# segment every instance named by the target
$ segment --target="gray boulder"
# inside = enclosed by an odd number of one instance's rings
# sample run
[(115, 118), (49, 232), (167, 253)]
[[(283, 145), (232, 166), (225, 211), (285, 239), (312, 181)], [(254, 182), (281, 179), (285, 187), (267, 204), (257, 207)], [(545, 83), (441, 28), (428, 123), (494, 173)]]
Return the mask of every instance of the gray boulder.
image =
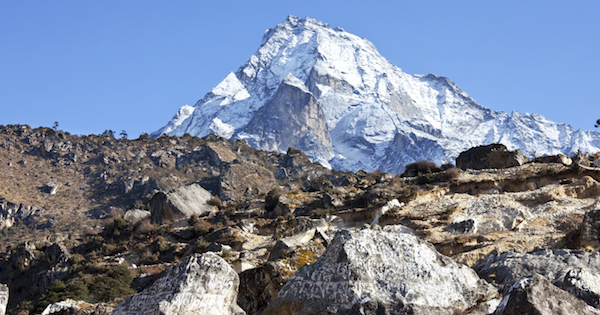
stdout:
[(129, 210), (124, 214), (123, 219), (129, 223), (131, 224), (135, 224), (149, 217), (151, 217), (151, 212), (146, 210), (134, 209), (130, 210)]
[(513, 285), (523, 278), (530, 278), (537, 274), (542, 276), (555, 285), (581, 299), (593, 307), (600, 308), (600, 253), (591, 254), (586, 252), (565, 250), (542, 250), (529, 253), (518, 253), (511, 251), (496, 255), (491, 253), (472, 267), (481, 276), (500, 289), (504, 289), (505, 296)]
[(192, 185), (179, 187), (170, 192), (166, 193), (160, 192), (156, 193), (150, 201), (149, 205), (153, 223), (163, 224), (168, 221), (173, 222), (185, 218), (189, 218), (194, 214), (201, 215), (215, 210), (213, 206), (206, 203), (213, 197), (212, 194), (197, 184)]
[(473, 270), (438, 253), (433, 246), (411, 234), (397, 233), (386, 227), (382, 230), (343, 230), (337, 233), (325, 252), (314, 264), (308, 264), (299, 269), (280, 291), (277, 297), (264, 312), (263, 315), (284, 314), (445, 314), (468, 309), (487, 299), (497, 295), (497, 291), (490, 284), (479, 278)]
[(8, 286), (4, 284), (0, 284), (0, 315), (5, 315), (6, 310), (8, 302), (9, 294), (9, 290)]
[(556, 287), (552, 283), (542, 276), (536, 274), (530, 278), (525, 278), (520, 280), (510, 287), (507, 294), (492, 315), (513, 315), (538, 314), (542, 315), (565, 314), (575, 315), (582, 314), (600, 314), (599, 311), (587, 305), (583, 301)]
[(197, 254), (186, 259), (168, 270), (165, 276), (156, 281), (152, 286), (144, 290), (137, 295), (127, 298), (118, 304), (113, 311), (112, 315), (132, 315), (137, 314), (152, 315), (199, 314), (233, 314), (240, 315), (245, 313), (237, 304), (237, 299), (239, 280), (237, 273), (229, 266), (227, 262), (212, 252), (208, 252), (201, 255)]
[(489, 145), (475, 147), (461, 153), (456, 160), (456, 166), (464, 170), (469, 169), (499, 169), (523, 165), (528, 161), (528, 158), (518, 151), (508, 151), (505, 145), (501, 144), (491, 144)]

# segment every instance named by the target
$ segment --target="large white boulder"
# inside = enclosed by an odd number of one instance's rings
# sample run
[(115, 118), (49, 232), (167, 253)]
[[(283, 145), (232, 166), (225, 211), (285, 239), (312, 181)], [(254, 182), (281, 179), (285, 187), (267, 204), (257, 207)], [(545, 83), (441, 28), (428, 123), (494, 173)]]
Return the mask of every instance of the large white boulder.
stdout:
[(222, 258), (211, 252), (207, 252), (201, 255), (197, 254), (188, 258), (168, 270), (165, 276), (156, 281), (152, 286), (144, 290), (137, 295), (127, 298), (117, 305), (112, 314), (117, 315), (133, 315), (137, 314), (152, 315), (181, 315), (186, 314), (209, 315), (240, 315), (245, 313), (237, 304), (237, 299), (239, 280), (237, 273)]
[(438, 253), (432, 245), (411, 234), (401, 233), (387, 226), (382, 230), (343, 230), (338, 232), (324, 254), (314, 263), (300, 268), (265, 311), (264, 315), (283, 314), (393, 314), (399, 313), (446, 314), (471, 308), (481, 301), (496, 295), (497, 291), (467, 266), (461, 265)]

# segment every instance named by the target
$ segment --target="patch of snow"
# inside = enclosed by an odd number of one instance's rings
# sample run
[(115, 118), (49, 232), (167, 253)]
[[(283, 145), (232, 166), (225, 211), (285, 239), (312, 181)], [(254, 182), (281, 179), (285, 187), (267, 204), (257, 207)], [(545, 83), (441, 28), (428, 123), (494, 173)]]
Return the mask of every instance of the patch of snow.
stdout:
[(209, 127), (214, 133), (222, 137), (227, 139), (231, 138), (235, 131), (235, 128), (232, 126), (222, 122), (219, 118), (214, 118), (210, 126)]

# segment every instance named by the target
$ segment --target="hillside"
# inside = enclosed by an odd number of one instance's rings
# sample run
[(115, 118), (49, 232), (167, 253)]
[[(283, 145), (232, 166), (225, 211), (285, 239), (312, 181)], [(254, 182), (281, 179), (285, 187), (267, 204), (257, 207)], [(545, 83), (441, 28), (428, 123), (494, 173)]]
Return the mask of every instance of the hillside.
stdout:
[[(547, 157), (518, 166), (500, 169), (466, 170), (421, 163), (402, 174), (333, 171), (309, 161), (306, 155), (291, 148), (286, 154), (253, 149), (242, 141), (230, 141), (213, 135), (202, 138), (190, 136), (127, 140), (105, 135), (74, 136), (62, 131), (18, 125), (0, 127), (0, 213), (2, 225), (0, 236), (0, 283), (7, 284), (10, 290), (8, 314), (39, 314), (47, 304), (69, 299), (88, 301), (77, 305), (90, 314), (105, 314), (125, 297), (134, 294), (150, 305), (155, 298), (146, 291), (167, 272), (177, 272), (169, 267), (193, 260), (196, 254), (212, 252), (218, 255), (202, 258), (218, 265), (222, 257), (236, 275), (238, 284), (234, 285), (237, 304), (246, 313), (276, 312), (303, 295), (283, 288), (298, 285), (292, 277), (302, 267), (314, 263), (313, 268), (331, 268), (328, 251), (342, 251), (359, 266), (365, 262), (347, 247), (338, 247), (342, 239), (355, 240), (358, 247), (371, 252), (373, 239), (385, 243), (391, 237), (410, 246), (424, 246), (440, 257), (450, 272), (467, 272), (497, 287), (491, 292), (488, 285), (478, 288), (482, 301), (456, 296), (473, 315), (476, 309), (497, 305), (506, 287), (513, 283), (495, 277), (504, 256), (547, 251), (545, 255), (579, 255), (577, 259), (594, 259), (598, 255), (576, 250), (596, 251), (600, 247), (594, 217), (599, 210), (600, 173), (588, 163), (594, 156), (578, 157), (572, 166), (564, 157)], [(403, 257), (397, 264), (424, 264), (430, 259)], [(600, 276), (600, 264), (584, 270), (593, 277)], [(138, 304), (132, 302), (114, 309), (117, 314)], [(411, 297), (405, 296), (405, 305), (422, 305)], [(427, 302), (437, 308), (447, 304), (439, 299)], [(385, 289), (375, 296), (389, 302)], [(441, 267), (418, 265), (435, 273)], [(367, 270), (371, 276), (379, 277), (377, 269)], [(378, 248), (383, 258), (391, 253)], [(600, 294), (591, 287), (585, 294)], [(598, 305), (585, 299), (587, 305)], [(186, 279), (195, 286), (203, 285)]]

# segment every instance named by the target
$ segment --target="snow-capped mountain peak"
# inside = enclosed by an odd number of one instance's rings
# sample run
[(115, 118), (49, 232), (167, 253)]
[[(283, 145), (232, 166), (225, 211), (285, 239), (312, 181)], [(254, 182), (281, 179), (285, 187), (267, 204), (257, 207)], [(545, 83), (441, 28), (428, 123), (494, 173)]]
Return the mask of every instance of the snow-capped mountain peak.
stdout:
[(568, 125), (550, 122), (540, 115), (514, 112), (510, 115), (483, 107), (447, 78), (433, 75), (408, 75), (385, 59), (369, 41), (314, 19), (289, 16), (284, 22), (266, 31), (257, 52), (235, 72), (231, 73), (192, 107), (184, 105), (167, 125), (152, 135), (157, 137), (161, 134), (182, 135), (186, 133), (201, 136), (213, 133), (232, 139), (244, 139), (251, 145), (262, 149), (284, 151), (291, 147), (302, 150), (314, 160), (338, 169), (401, 172), (406, 164), (425, 159), (439, 163), (452, 162), (460, 152), (477, 145), (500, 142), (510, 148), (538, 154), (571, 153), (579, 149), (587, 151), (600, 149), (600, 131), (575, 131)]

